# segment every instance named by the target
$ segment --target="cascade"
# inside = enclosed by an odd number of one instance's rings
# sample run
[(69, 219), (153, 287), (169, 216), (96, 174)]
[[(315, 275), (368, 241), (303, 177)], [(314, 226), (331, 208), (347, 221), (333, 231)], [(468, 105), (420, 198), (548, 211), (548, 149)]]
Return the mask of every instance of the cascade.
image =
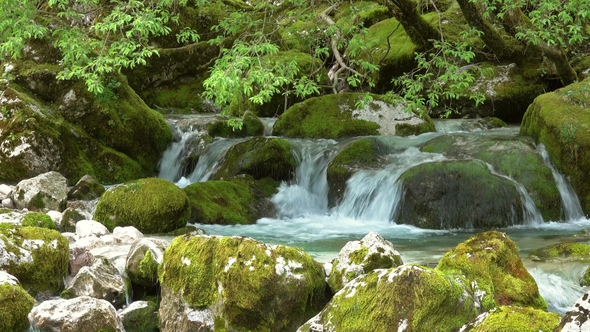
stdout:
[(199, 135), (199, 132), (190, 130), (182, 133), (179, 128), (175, 127), (175, 136), (181, 138), (170, 144), (163, 154), (158, 166), (159, 170), (158, 177), (174, 182), (180, 178), (182, 169), (181, 170), (182, 164), (180, 161), (182, 157), (186, 154), (188, 148), (194, 137)]
[(581, 207), (579, 200), (575, 192), (565, 177), (555, 169), (551, 161), (548, 153), (544, 145), (541, 143), (537, 145), (537, 149), (541, 155), (545, 163), (551, 170), (561, 197), (562, 201), (563, 212), (564, 212), (566, 221), (576, 220), (584, 218), (584, 214)]

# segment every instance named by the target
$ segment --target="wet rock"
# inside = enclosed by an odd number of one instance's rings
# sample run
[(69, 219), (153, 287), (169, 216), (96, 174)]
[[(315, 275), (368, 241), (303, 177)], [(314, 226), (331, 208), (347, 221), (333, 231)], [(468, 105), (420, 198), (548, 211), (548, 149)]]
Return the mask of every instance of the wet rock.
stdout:
[(590, 292), (586, 292), (581, 298), (579, 298), (576, 302), (570, 311), (568, 311), (559, 323), (553, 332), (584, 332), (590, 330)]
[(140, 239), (144, 236), (139, 230), (132, 226), (125, 227), (115, 227), (112, 234), (115, 239), (117, 243), (133, 243)]
[(371, 232), (359, 241), (350, 241), (342, 248), (337, 257), (333, 263), (330, 275), (328, 279), (328, 283), (335, 294), (349, 282), (359, 276), (367, 273), (375, 269), (385, 269), (399, 266), (403, 264), (400, 254), (394, 249), (393, 245), (375, 232)]
[(12, 199), (18, 209), (27, 209), (33, 211), (46, 211), (53, 210), (62, 211), (65, 207), (67, 199), (67, 179), (56, 172), (48, 172), (27, 180), (19, 182), (12, 193)]
[(70, 282), (66, 288), (61, 294), (61, 298), (71, 298), (83, 296), (89, 296), (98, 299), (106, 300), (116, 308), (121, 308), (126, 302), (127, 289), (126, 288), (125, 279), (113, 264), (106, 259), (102, 258), (96, 260), (92, 266), (83, 266)]
[(103, 330), (106, 331), (124, 331), (124, 327), (114, 307), (107, 301), (86, 296), (83, 296), (72, 299), (64, 299), (44, 301), (32, 310), (29, 316), (32, 321), (34, 326), (43, 331), (52, 332), (77, 331), (86, 332)]
[(90, 200), (98, 198), (105, 192), (105, 188), (93, 177), (89, 175), (84, 175), (74, 186), (68, 193), (68, 200)]
[(160, 332), (159, 325), (158, 307), (154, 302), (148, 301), (135, 301), (119, 314), (126, 332)]
[(148, 238), (144, 238), (137, 241), (132, 244), (127, 257), (126, 266), (126, 272), (133, 283), (146, 287), (154, 287), (158, 281), (158, 267), (162, 262), (164, 252), (169, 245), (167, 241), (159, 239)]
[(326, 299), (326, 287), (325, 276), (322, 265), (314, 261), (308, 254), (290, 247), (264, 244), (249, 238), (237, 237), (185, 236), (175, 238), (164, 254), (164, 259), (159, 271), (159, 278), (162, 289), (162, 300), (160, 306), (160, 313), (163, 332), (174, 331), (213, 331), (219, 329), (261, 331), (292, 331), (323, 307)]
[(110, 234), (109, 230), (102, 224), (96, 221), (92, 220), (81, 220), (76, 223), (76, 234), (80, 239), (91, 236), (100, 237), (104, 235)]
[(529, 258), (530, 258), (536, 261), (557, 261), (561, 262), (568, 261), (590, 262), (590, 244), (575, 242), (562, 242), (534, 250), (529, 253)]
[(0, 331), (23, 331), (27, 330), (29, 326), (28, 313), (33, 307), (35, 301), (21, 286), (17, 278), (0, 269)]
[(69, 271), (72, 276), (76, 276), (81, 268), (85, 266), (89, 267), (93, 265), (95, 261), (95, 259), (89, 249), (82, 247), (71, 247), (70, 252)]
[(75, 231), (77, 222), (89, 219), (86, 215), (75, 209), (70, 206), (63, 211), (62, 216), (59, 221), (59, 226), (61, 230), (66, 231)]

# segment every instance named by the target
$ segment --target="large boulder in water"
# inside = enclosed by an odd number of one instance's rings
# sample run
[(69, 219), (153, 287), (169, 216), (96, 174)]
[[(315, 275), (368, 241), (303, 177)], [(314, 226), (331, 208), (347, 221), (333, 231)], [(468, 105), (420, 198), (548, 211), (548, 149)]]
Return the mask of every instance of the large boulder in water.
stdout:
[(587, 177), (590, 172), (590, 121), (590, 112), (588, 94), (590, 90), (590, 78), (581, 82), (566, 86), (556, 91), (538, 96), (529, 107), (523, 119), (521, 127), (521, 134), (533, 137), (536, 141), (544, 144), (552, 160), (558, 169), (568, 177), (579, 198), (583, 209), (586, 214), (590, 214), (590, 182)]
[(120, 186), (114, 187), (105, 192), (99, 202), (93, 218), (104, 225), (111, 231), (118, 226), (133, 226), (143, 233), (151, 234), (168, 232), (186, 226), (190, 213), (190, 208), (188, 198), (182, 190), (172, 183), (166, 180), (157, 178), (148, 178), (126, 183)]
[(194, 183), (184, 188), (191, 206), (191, 212), (190, 223), (234, 225), (232, 224), (253, 224), (259, 219), (265, 217), (274, 217), (276, 210), (269, 198), (276, 193), (277, 182), (269, 178), (265, 178), (257, 181), (247, 175), (217, 180)]
[(421, 164), (413, 167), (402, 174), (400, 178), (403, 193), (394, 219), (396, 223), (410, 224), (418, 227), (432, 229), (446, 229), (469, 228), (484, 229), (505, 227), (522, 223), (523, 217), (521, 197), (514, 182), (508, 179), (493, 174), (483, 162), (475, 160), (465, 161), (445, 161)]
[(356, 136), (381, 135), (395, 135), (404, 136), (426, 132), (435, 131), (434, 125), (431, 119), (425, 114), (421, 116), (404, 112), (402, 102), (396, 105), (392, 104), (379, 95), (370, 95), (373, 99), (361, 108), (357, 108), (357, 103), (361, 102), (366, 94), (360, 93), (342, 93), (310, 98), (303, 102), (294, 105), (281, 115), (274, 126), (273, 135), (304, 138), (335, 138)]
[(551, 245), (531, 251), (529, 254), (529, 258), (536, 261), (555, 261), (560, 262), (569, 261), (590, 262), (590, 244), (578, 242), (567, 241)]
[(32, 309), (35, 302), (33, 298), (22, 288), (19, 282), (15, 277), (0, 269), (0, 331), (24, 331), (28, 329), (29, 325), (28, 313)]
[(325, 303), (327, 287), (323, 265), (313, 260), (306, 252), (280, 245), (269, 245), (244, 237), (181, 236), (175, 238), (165, 252), (163, 262), (159, 269), (159, 277), (162, 293), (160, 312), (163, 332), (176, 331), (215, 331), (219, 330), (238, 331), (292, 331), (320, 310)]
[(212, 176), (213, 181), (242, 174), (250, 175), (255, 179), (259, 179), (269, 177), (277, 181), (290, 180), (296, 167), (295, 160), (291, 154), (289, 142), (279, 138), (256, 137), (232, 146), (220, 162), (218, 167)]
[(420, 148), (425, 152), (440, 153), (451, 159), (479, 159), (491, 165), (494, 171), (512, 178), (524, 186), (545, 221), (551, 220), (556, 221), (561, 219), (561, 198), (551, 170), (545, 163), (531, 138), (518, 136), (509, 139), (506, 135), (498, 136), (491, 133), (486, 135), (466, 134), (455, 134), (440, 136), (429, 141)]
[(403, 265), (396, 268), (374, 270), (353, 280), (337, 293), (321, 312), (299, 328), (297, 332), (332, 331), (455, 331), (478, 315), (473, 294), (469, 293), (461, 282), (452, 278), (437, 270), (414, 265)]
[(553, 331), (560, 319), (559, 314), (532, 308), (513, 306), (502, 306), (490, 310), (482, 314), (471, 322), (463, 326), (460, 330), (462, 332), (503, 332), (507, 331), (530, 332), (548, 332)]
[(545, 310), (547, 309), (547, 304), (540, 294), (535, 280), (529, 273), (522, 263), (515, 243), (504, 233), (492, 231), (478, 233), (445, 254), (441, 259), (436, 268), (448, 275), (460, 275), (466, 278), (473, 293), (479, 296), (482, 310), (485, 311), (502, 305), (525, 306)]

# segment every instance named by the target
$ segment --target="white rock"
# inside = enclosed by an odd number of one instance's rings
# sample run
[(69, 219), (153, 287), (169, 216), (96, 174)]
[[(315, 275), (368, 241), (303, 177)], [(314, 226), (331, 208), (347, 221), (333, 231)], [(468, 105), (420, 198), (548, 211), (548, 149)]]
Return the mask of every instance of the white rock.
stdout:
[(114, 238), (120, 243), (128, 243), (130, 244), (144, 237), (142, 233), (133, 226), (121, 227), (114, 227), (113, 234)]
[[(37, 211), (62, 210), (67, 202), (67, 178), (56, 172), (48, 172), (26, 180), (19, 182), (11, 194), (12, 199), (18, 209), (22, 209), (26, 208), (30, 210)], [(39, 202), (42, 202), (43, 207), (39, 207)]]
[(16, 208), (15, 204), (14, 203), (10, 197), (6, 198), (1, 201), (2, 206), (6, 208), (12, 209)]
[(76, 223), (76, 232), (77, 236), (81, 239), (90, 236), (94, 236), (99, 237), (110, 234), (107, 228), (102, 224), (96, 221), (92, 220), (81, 220)]
[(110, 234), (108, 234), (100, 237), (100, 239), (104, 245), (115, 245), (117, 242), (114, 236)]
[(78, 238), (72, 245), (71, 243), (71, 247), (78, 247), (85, 248), (89, 250), (90, 250), (104, 246), (103, 242), (97, 236), (92, 235), (82, 238)]
[(69, 232), (65, 232), (61, 234), (67, 239), (68, 243), (71, 244), (75, 243), (78, 239), (77, 235), (75, 233)]
[(9, 186), (5, 184), (0, 184), (0, 200), (4, 200), (5, 198), (9, 197), (13, 190), (13, 187)]
[(53, 210), (51, 210), (45, 213), (57, 224), (60, 224), (63, 214), (61, 212)]
[(0, 270), (0, 285), (3, 284), (9, 284), (14, 286), (18, 286), (19, 282), (18, 279), (10, 274), (3, 270)]

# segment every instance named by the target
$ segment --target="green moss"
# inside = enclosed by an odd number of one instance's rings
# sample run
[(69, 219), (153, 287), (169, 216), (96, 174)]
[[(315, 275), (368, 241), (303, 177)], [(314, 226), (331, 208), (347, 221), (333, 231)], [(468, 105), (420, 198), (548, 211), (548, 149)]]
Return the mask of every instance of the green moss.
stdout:
[(491, 231), (477, 234), (445, 254), (439, 262), (436, 269), (451, 275), (463, 275), (467, 280), (476, 282), (473, 292), (480, 290), (484, 292), (481, 309), (486, 310), (503, 305), (526, 306), (543, 310), (547, 310), (547, 304), (539, 293), (537, 285), (535, 281), (525, 268), (518, 254), (518, 249), (515, 243), (504, 234), (496, 231)]
[(590, 267), (587, 267), (583, 275), (581, 277), (579, 281), (580, 286), (590, 286)]
[(28, 329), (30, 324), (29, 323), (28, 315), (36, 301), (21, 287), (5, 283), (0, 285), (0, 331), (24, 331)]
[(561, 242), (550, 246), (534, 250), (530, 252), (529, 257), (533, 257), (538, 260), (544, 261), (558, 259), (587, 262), (590, 261), (590, 244), (574, 242)]
[(368, 249), (367, 247), (363, 247), (357, 250), (356, 250), (350, 254), (350, 259), (352, 263), (357, 264), (361, 264), (367, 255), (368, 253)]
[(60, 293), (60, 297), (64, 299), (71, 299), (77, 297), (76, 293), (72, 290), (70, 289), (66, 289)]
[(421, 117), (424, 122), (418, 124), (402, 123), (396, 124), (395, 131), (397, 136), (404, 136), (419, 135), (423, 133), (436, 131), (434, 123), (430, 117), (426, 113)]
[(264, 125), (260, 119), (252, 112), (246, 112), (243, 118), (243, 125), (241, 129), (234, 128), (230, 126), (226, 120), (220, 120), (214, 123), (207, 125), (207, 129), (209, 136), (214, 137), (222, 137), (231, 138), (253, 136), (259, 136), (263, 135), (264, 131)]
[(512, 331), (527, 332), (552, 331), (559, 323), (561, 317), (556, 313), (543, 311), (533, 308), (510, 306), (501, 306), (490, 311), (483, 321), (479, 322), (473, 326), (469, 326), (463, 331), (468, 332), (497, 332)]
[(301, 103), (296, 104), (289, 108), (284, 114), (280, 116), (274, 126), (273, 135), (306, 138), (334, 138), (371, 135), (377, 135), (379, 126), (378, 124), (364, 120), (355, 119), (351, 116), (357, 102), (365, 95), (362, 93), (342, 93), (310, 98)]
[[(523, 119), (521, 130), (521, 134), (533, 137), (536, 141), (544, 144), (555, 166), (568, 177), (580, 200), (583, 209), (586, 214), (590, 213), (590, 184), (587, 180), (587, 175), (590, 170), (590, 108), (586, 107), (590, 104), (590, 80), (586, 79), (582, 82), (570, 85), (555, 92), (545, 94), (538, 96), (528, 109)], [(564, 142), (562, 138), (562, 131), (567, 127), (566, 123), (574, 125), (576, 130), (570, 130), (572, 134), (569, 141)]]
[(158, 275), (158, 262), (153, 258), (150, 250), (147, 250), (145, 254), (143, 259), (139, 262), (139, 269), (142, 278), (148, 279), (153, 281), (157, 281)]
[(111, 231), (117, 226), (133, 226), (142, 232), (150, 234), (167, 232), (186, 226), (190, 213), (190, 208), (188, 198), (184, 192), (172, 183), (164, 179), (148, 178), (127, 183), (111, 189), (104, 193), (95, 211), (94, 219), (102, 223)]
[[(265, 245), (248, 238), (232, 237), (185, 236), (175, 238), (165, 252), (163, 262), (159, 270), (159, 278), (161, 285), (182, 296), (191, 308), (214, 307), (217, 326), (225, 327), (229, 330), (267, 331), (288, 331), (293, 330), (318, 311), (324, 303), (325, 286), (323, 267), (305, 253), (289, 247)], [(291, 272), (297, 274), (297, 278), (289, 277), (289, 273), (279, 273), (289, 261), (298, 266), (290, 268)]]
[(26, 214), (23, 218), (21, 222), (22, 226), (28, 226), (41, 227), (51, 229), (58, 229), (55, 223), (47, 214), (39, 212), (32, 212)]
[(30, 245), (32, 248), (26, 250), (31, 252), (32, 262), (21, 262), (17, 264), (13, 262), (7, 264), (2, 267), (7, 272), (15, 276), (28, 291), (33, 294), (43, 291), (49, 291), (53, 293), (57, 293), (64, 288), (63, 279), (68, 273), (69, 263), (69, 245), (67, 239), (62, 236), (59, 232), (45, 228), (33, 227), (12, 227), (14, 228), (0, 229), (0, 237), (7, 245), (6, 249), (10, 252), (13, 252), (18, 258), (20, 255), (20, 249), (25, 241), (33, 241), (39, 245)]
[(159, 320), (158, 307), (156, 303), (150, 301), (147, 303), (147, 307), (144, 307), (140, 309), (134, 310), (125, 314), (123, 318), (123, 325), (126, 332), (156, 332), (160, 331), (159, 326)]
[(227, 152), (220, 164), (220, 166), (216, 173), (212, 175), (212, 179), (217, 180), (243, 174), (251, 175), (255, 179), (259, 179), (269, 177), (277, 181), (287, 180), (291, 179), (295, 168), (295, 160), (291, 154), (290, 143), (285, 140), (278, 138), (257, 137), (232, 146)]

